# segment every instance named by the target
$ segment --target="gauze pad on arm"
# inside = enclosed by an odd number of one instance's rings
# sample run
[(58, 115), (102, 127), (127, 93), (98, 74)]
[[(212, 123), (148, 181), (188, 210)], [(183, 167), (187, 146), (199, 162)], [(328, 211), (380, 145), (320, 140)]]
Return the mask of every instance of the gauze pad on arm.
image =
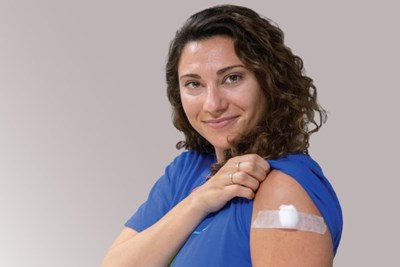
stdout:
[(252, 225), (252, 228), (269, 228), (288, 229), (306, 231), (322, 234), (326, 233), (327, 227), (323, 218), (319, 216), (306, 213), (298, 212), (294, 205), (281, 205), (279, 210), (273, 210), (259, 211)]

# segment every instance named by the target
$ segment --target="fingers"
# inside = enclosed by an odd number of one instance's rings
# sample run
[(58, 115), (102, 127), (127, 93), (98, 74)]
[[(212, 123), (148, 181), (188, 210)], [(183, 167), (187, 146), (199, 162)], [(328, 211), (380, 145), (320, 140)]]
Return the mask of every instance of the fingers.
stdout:
[(240, 167), (235, 170), (239, 173), (244, 173), (251, 176), (261, 182), (265, 179), (267, 173), (268, 167), (269, 166), (263, 166), (254, 161), (242, 161), (244, 162), (239, 162), (236, 164)]
[(270, 167), (266, 160), (259, 156), (254, 154), (246, 154), (248, 155), (239, 156), (232, 158), (226, 162), (222, 168), (206, 182), (206, 183), (193, 193), (193, 197), (197, 199), (196, 203), (200, 203), (202, 209), (211, 212), (218, 210), (228, 201), (235, 197), (240, 197), (248, 199), (253, 199), (260, 185), (265, 179), (270, 170)]
[(223, 169), (230, 172), (229, 175), (229, 179), (225, 179), (225, 185), (233, 188), (233, 192), (237, 196), (248, 198), (254, 197), (254, 193), (258, 190), (260, 183), (266, 179), (266, 177), (270, 170), (270, 166), (266, 160), (259, 156), (254, 154), (248, 154), (250, 155), (239, 156), (231, 159), (224, 165)]
[(255, 196), (255, 191), (254, 191), (248, 187), (243, 186), (239, 185), (235, 184), (237, 185), (232, 185), (227, 187), (226, 190), (231, 192), (228, 193), (233, 196), (246, 198), (247, 199), (253, 199)]
[[(237, 173), (243, 173), (252, 177), (260, 182), (262, 182), (266, 177), (270, 170), (270, 167), (267, 161), (261, 157), (255, 154), (250, 154), (246, 155), (240, 156), (230, 159), (226, 164), (226, 165), (230, 166), (231, 171)], [(239, 176), (241, 180), (245, 179), (244, 175)]]
[(231, 173), (230, 178), (231, 184), (235, 184), (246, 187), (250, 188), (252, 191), (256, 191), (258, 189), (260, 182), (259, 180), (254, 178), (255, 177), (249, 177), (249, 175), (245, 172), (234, 172), (236, 173)]

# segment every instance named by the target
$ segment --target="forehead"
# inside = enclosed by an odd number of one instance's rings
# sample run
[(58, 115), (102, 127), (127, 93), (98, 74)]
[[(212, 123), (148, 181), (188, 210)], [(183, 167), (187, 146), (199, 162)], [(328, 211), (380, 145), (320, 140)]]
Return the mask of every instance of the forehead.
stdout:
[(234, 43), (232, 38), (224, 36), (216, 36), (210, 38), (188, 42), (184, 47), (181, 56), (178, 67), (178, 72), (180, 73), (188, 71), (193, 71), (206, 68), (222, 68), (234, 64), (243, 64), (236, 54), (234, 47)]

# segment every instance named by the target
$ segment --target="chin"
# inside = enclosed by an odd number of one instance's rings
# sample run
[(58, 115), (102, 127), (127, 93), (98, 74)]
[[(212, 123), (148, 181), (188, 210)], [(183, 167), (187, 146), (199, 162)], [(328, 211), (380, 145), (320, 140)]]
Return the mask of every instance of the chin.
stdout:
[(223, 142), (210, 142), (213, 146), (215, 149), (216, 150), (225, 150), (230, 149), (230, 145), (226, 142), (222, 143)]
[(215, 149), (225, 150), (230, 149), (231, 145), (230, 144), (227, 140), (233, 140), (233, 137), (224, 136), (213, 140), (212, 139), (208, 139), (206, 138), (209, 142), (209, 143), (213, 145)]

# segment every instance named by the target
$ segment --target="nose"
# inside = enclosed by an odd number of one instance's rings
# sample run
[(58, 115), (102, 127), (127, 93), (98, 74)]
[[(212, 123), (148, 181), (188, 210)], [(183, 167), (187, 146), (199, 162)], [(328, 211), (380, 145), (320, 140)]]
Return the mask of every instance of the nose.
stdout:
[(205, 101), (204, 99), (203, 107), (204, 111), (208, 112), (215, 116), (217, 116), (227, 109), (228, 105), (228, 102), (224, 93), (218, 86), (216, 86), (211, 85), (207, 87)]

